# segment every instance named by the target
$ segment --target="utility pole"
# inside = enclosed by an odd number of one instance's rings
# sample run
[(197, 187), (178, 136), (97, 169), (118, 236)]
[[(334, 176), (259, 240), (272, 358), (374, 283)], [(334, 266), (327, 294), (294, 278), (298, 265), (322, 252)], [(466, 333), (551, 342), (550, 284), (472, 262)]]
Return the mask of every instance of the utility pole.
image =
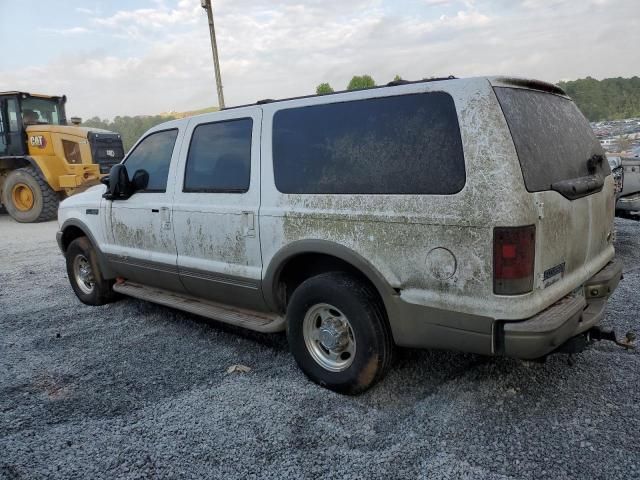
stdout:
[(218, 53), (214, 25), (211, 0), (201, 0), (201, 6), (207, 11), (209, 27), (215, 73), (216, 85), (219, 104), (220, 109), (225, 108), (223, 89), (221, 78), (220, 67), (218, 57)]

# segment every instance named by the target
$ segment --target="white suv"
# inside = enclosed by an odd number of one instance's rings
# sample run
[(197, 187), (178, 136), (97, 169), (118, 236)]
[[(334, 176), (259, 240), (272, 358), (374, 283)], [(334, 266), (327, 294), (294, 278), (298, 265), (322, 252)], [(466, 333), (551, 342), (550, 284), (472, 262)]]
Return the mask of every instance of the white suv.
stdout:
[(80, 300), (93, 306), (105, 303), (121, 293), (262, 332), (286, 331), (293, 355), (305, 374), (322, 385), (347, 394), (363, 391), (381, 378), (389, 367), (394, 346), (456, 349), (475, 353), (534, 359), (582, 341), (604, 316), (606, 300), (621, 279), (621, 265), (613, 259), (614, 182), (602, 150), (583, 115), (559, 87), (536, 81), (502, 78), (447, 79), (398, 83), (384, 87), (254, 104), (166, 123), (149, 130), (104, 183), (64, 201), (60, 206), (58, 242), (67, 259), (69, 281)]

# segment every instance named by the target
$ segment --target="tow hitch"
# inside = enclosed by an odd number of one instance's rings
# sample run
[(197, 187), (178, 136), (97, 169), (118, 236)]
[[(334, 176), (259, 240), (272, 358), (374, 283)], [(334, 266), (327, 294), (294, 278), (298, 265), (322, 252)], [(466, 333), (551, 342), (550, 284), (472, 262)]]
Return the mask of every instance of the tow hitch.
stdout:
[(599, 326), (595, 326), (586, 332), (586, 334), (591, 340), (596, 341), (606, 340), (611, 341), (620, 346), (626, 349), (631, 349), (635, 348), (634, 343), (636, 339), (636, 335), (632, 331), (627, 332), (623, 340), (618, 340), (614, 331), (610, 330), (601, 329)]
[(595, 341), (599, 341), (606, 340), (614, 342), (615, 344), (628, 350), (635, 348), (634, 343), (636, 339), (635, 333), (631, 332), (627, 332), (623, 340), (619, 340), (613, 330), (603, 329), (599, 326), (595, 326), (585, 332), (574, 337), (568, 340), (556, 350), (552, 353), (562, 353), (569, 354), (568, 363), (573, 366), (574, 361), (572, 355), (583, 351), (588, 346)]

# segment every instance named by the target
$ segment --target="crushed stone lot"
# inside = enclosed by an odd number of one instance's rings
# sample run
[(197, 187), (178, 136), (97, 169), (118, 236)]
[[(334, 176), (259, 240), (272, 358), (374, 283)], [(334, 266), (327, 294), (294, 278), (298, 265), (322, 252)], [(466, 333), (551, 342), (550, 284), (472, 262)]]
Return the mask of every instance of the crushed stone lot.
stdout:
[[(55, 242), (56, 223), (18, 224), (0, 214), (0, 479), (44, 478), (322, 478), (545, 479), (640, 479), (640, 352), (602, 341), (576, 357), (572, 367), (563, 354), (551, 357), (543, 364), (451, 352), (400, 350), (390, 373), (376, 388), (358, 397), (342, 396), (316, 386), (305, 378), (289, 353), (284, 335), (265, 335), (247, 332), (173, 310), (129, 298), (100, 308), (81, 305), (69, 286), (63, 259)], [(624, 262), (625, 277), (610, 301), (605, 325), (622, 334), (630, 330), (640, 333), (640, 222), (617, 219), (617, 252)], [(250, 372), (226, 373), (234, 364), (248, 365)]]

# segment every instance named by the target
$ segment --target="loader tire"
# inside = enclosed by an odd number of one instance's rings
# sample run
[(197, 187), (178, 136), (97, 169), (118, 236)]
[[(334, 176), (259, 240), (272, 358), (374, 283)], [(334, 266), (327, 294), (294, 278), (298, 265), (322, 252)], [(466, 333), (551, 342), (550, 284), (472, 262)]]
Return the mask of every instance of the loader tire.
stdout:
[(33, 167), (25, 167), (13, 171), (8, 175), (3, 187), (2, 202), (10, 216), (20, 223), (31, 223), (48, 221), (56, 219), (59, 202), (59, 198), (57, 194)]

